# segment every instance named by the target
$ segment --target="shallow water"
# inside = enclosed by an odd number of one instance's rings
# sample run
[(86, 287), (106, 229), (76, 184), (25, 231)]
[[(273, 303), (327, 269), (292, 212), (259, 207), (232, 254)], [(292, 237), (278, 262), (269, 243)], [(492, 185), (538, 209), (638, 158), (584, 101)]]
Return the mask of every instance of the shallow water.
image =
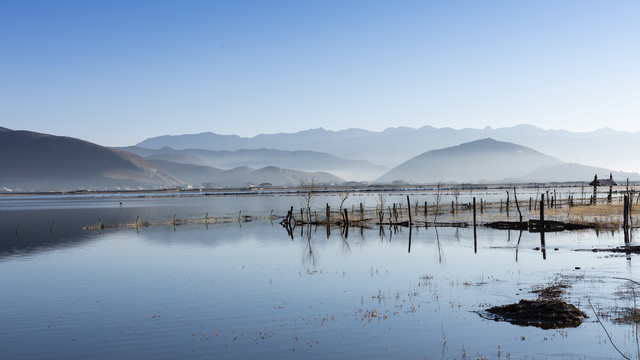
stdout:
[[(335, 227), (328, 236), (325, 228), (295, 228), (293, 240), (280, 225), (264, 220), (248, 223), (150, 227), (97, 231), (82, 230), (82, 226), (94, 224), (98, 218), (110, 223), (134, 222), (135, 218), (169, 220), (175, 213), (191, 216), (243, 213), (262, 215), (300, 204), (294, 196), (237, 196), (229, 197), (122, 198), (117, 197), (0, 199), (0, 347), (5, 358), (17, 359), (48, 358), (321, 358), (501, 358), (620, 358), (586, 302), (604, 311), (633, 304), (616, 293), (629, 285), (612, 277), (640, 278), (633, 273), (639, 257), (573, 250), (619, 246), (623, 243), (622, 233), (568, 232), (547, 234), (545, 254), (539, 248), (539, 234), (479, 229), (476, 245), (470, 228), (413, 229), (409, 243), (409, 229), (351, 229), (346, 237)], [(564, 298), (590, 315), (578, 328), (547, 330), (487, 320), (475, 313), (490, 306), (516, 302), (522, 298), (536, 298), (529, 290), (560, 279), (571, 284)], [(616, 345), (629, 356), (637, 356), (634, 327), (603, 320)]]

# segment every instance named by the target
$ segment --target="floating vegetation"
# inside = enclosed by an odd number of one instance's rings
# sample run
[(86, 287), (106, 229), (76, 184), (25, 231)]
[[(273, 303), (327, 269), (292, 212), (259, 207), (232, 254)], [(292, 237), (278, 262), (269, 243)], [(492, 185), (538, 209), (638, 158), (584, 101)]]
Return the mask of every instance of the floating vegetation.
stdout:
[(569, 287), (569, 285), (562, 283), (558, 283), (546, 287), (532, 290), (531, 293), (537, 294), (540, 299), (556, 299), (563, 295), (565, 291), (565, 289)]
[(207, 212), (204, 218), (200, 218), (180, 219), (174, 214), (171, 220), (167, 221), (146, 222), (142, 221), (137, 217), (135, 223), (115, 224), (104, 224), (102, 220), (99, 220), (97, 225), (87, 226), (82, 227), (85, 230), (98, 230), (107, 229), (132, 228), (158, 226), (176, 226), (185, 225), (206, 224), (204, 225), (219, 223), (250, 222), (256, 220), (269, 220), (269, 217), (259, 217), (246, 215), (242, 216), (209, 217)]
[(491, 307), (486, 310), (487, 314), (479, 313), (482, 317), (499, 321), (506, 321), (516, 325), (525, 326), (532, 326), (544, 329), (556, 329), (572, 327), (576, 327), (580, 325), (583, 319), (588, 317), (586, 314), (575, 306), (560, 299), (560, 297), (568, 286), (563, 283), (559, 283), (544, 288), (536, 289), (530, 292), (538, 294), (538, 298), (534, 300), (530, 300), (522, 299), (517, 303)]
[(638, 245), (630, 246), (632, 245), (625, 245), (627, 246), (622, 246), (614, 248), (595, 248), (590, 250), (590, 251), (595, 252), (603, 252), (622, 253), (630, 253), (639, 254), (640, 252), (640, 246)]
[(521, 300), (517, 303), (494, 307), (487, 309), (487, 312), (495, 314), (494, 320), (501, 321), (507, 321), (513, 324), (524, 326), (532, 326), (539, 327), (543, 329), (555, 329), (579, 326), (584, 318), (588, 317), (586, 314), (573, 305), (565, 302), (559, 299), (539, 299), (533, 300)]

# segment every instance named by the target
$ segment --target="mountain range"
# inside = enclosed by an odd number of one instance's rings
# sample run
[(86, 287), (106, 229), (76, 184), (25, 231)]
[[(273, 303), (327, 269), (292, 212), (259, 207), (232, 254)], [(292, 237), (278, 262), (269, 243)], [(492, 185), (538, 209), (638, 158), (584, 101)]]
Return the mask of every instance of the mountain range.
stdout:
[(460, 182), (483, 182), (488, 183), (511, 182), (520, 183), (524, 182), (577, 181), (587, 181), (595, 174), (603, 175), (613, 173), (616, 178), (623, 179), (640, 180), (640, 174), (617, 172), (606, 169), (564, 162), (556, 158), (517, 144), (486, 138), (442, 149), (429, 151), (410, 159), (378, 178), (377, 182), (390, 182), (397, 181), (419, 183)]
[(157, 189), (179, 187), (192, 184), (198, 187), (204, 183), (219, 187), (240, 187), (268, 183), (274, 185), (297, 185), (308, 179), (313, 179), (319, 184), (338, 184), (346, 181), (332, 174), (321, 172), (308, 172), (271, 166), (264, 166), (257, 169), (247, 166), (240, 166), (227, 170), (209, 166), (204, 162), (188, 154), (176, 154), (152, 155), (147, 159), (128, 151), (105, 147), (75, 138), (56, 136), (27, 131), (16, 131), (0, 127), (0, 191), (50, 191), (135, 189)]
[(208, 166), (181, 163), (164, 160), (153, 160), (152, 158), (151, 162), (158, 167), (175, 175), (186, 183), (196, 186), (213, 187), (227, 187), (227, 188), (267, 186), (297, 186), (306, 181), (313, 179), (317, 184), (328, 185), (343, 184), (345, 180), (332, 174), (324, 172), (308, 172), (289, 169), (285, 169), (273, 166), (267, 166), (257, 169), (247, 166), (240, 166), (228, 170), (224, 170)]
[(344, 159), (327, 153), (305, 150), (289, 151), (263, 148), (259, 149), (244, 149), (232, 151), (221, 150), (217, 151), (198, 149), (190, 149), (176, 150), (167, 146), (157, 149), (150, 149), (137, 146), (119, 148), (136, 154), (151, 160), (163, 160), (185, 164), (197, 165), (225, 169), (231, 169), (243, 166), (255, 168), (261, 168), (269, 166), (308, 172), (327, 172), (342, 178), (354, 181), (369, 181), (378, 177), (391, 168), (376, 165), (368, 161)]
[[(127, 148), (109, 148), (73, 138), (0, 128), (0, 191), (19, 190), (25, 191), (50, 190), (156, 189), (190, 185), (194, 186), (241, 187), (256, 185), (291, 186), (313, 178), (317, 183), (338, 184), (351, 180), (389, 183), (394, 181), (418, 183), (457, 182), (514, 182), (589, 181), (596, 173), (600, 178), (612, 172), (617, 179), (640, 180), (638, 173), (614, 171), (608, 166), (597, 166), (596, 161), (586, 161), (587, 165), (565, 160), (573, 156), (609, 158), (612, 165), (625, 159), (627, 166), (635, 163), (627, 154), (638, 145), (632, 143), (639, 134), (619, 132), (606, 129), (591, 133), (573, 133), (565, 131), (550, 131), (523, 125), (504, 129), (477, 129), (393, 128), (380, 132), (352, 129), (336, 132), (317, 129), (291, 134), (269, 134), (246, 138), (209, 133), (152, 138)], [(473, 137), (483, 133), (492, 133), (504, 137), (517, 137), (536, 144), (547, 144), (549, 149), (563, 149), (564, 159), (554, 153), (491, 137)], [(431, 149), (439, 144), (447, 145)]]
[(308, 150), (326, 153), (346, 159), (364, 160), (383, 167), (392, 168), (411, 158), (427, 151), (440, 149), (480, 139), (488, 138), (518, 144), (558, 158), (564, 162), (588, 164), (588, 165), (636, 172), (640, 171), (640, 162), (636, 162), (634, 154), (640, 153), (640, 133), (618, 131), (606, 128), (590, 132), (572, 132), (564, 130), (546, 130), (529, 125), (518, 125), (513, 127), (476, 129), (472, 128), (458, 129), (425, 126), (417, 129), (405, 127), (389, 128), (380, 132), (376, 132), (360, 129), (350, 129), (338, 131), (331, 131), (320, 128), (292, 133), (262, 134), (252, 137), (241, 137), (234, 135), (222, 135), (210, 133), (164, 136), (149, 138), (136, 145), (147, 148), (158, 149), (167, 146), (178, 150), (191, 148), (232, 151), (246, 149), (272, 148), (282, 150)]

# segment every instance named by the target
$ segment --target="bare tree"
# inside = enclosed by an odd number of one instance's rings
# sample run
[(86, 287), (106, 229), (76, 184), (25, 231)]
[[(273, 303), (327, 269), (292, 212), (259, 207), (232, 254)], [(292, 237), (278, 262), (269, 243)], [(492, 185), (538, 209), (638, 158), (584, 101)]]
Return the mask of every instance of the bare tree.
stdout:
[[(380, 225), (382, 225), (384, 215), (385, 205), (387, 197), (387, 193), (380, 193), (378, 194), (379, 206), (379, 210), (376, 215), (377, 215), (379, 219)], [(381, 236), (383, 235), (383, 231), (381, 226)], [(376, 211), (378, 208), (378, 206), (376, 206)]]
[(434, 225), (435, 226), (438, 214), (440, 199), (441, 201), (441, 191), (442, 183), (437, 183), (436, 186), (435, 206)]
[(310, 209), (314, 199), (317, 195), (317, 187), (316, 179), (312, 177), (313, 178), (307, 178), (300, 181), (301, 199), (302, 204), (307, 214), (307, 219), (309, 223), (311, 222)]
[(452, 193), (455, 199), (455, 207), (457, 210), (458, 206), (458, 199), (460, 195), (460, 189), (459, 187), (454, 185), (452, 189)]
[(340, 199), (340, 203), (339, 210), (341, 214), (342, 212), (344, 203), (350, 195), (350, 190), (349, 188), (345, 188), (338, 193), (338, 195)]
[(380, 205), (380, 209), (384, 209), (385, 207), (386, 200), (387, 198), (387, 194), (385, 193), (379, 193), (378, 196), (379, 203)]

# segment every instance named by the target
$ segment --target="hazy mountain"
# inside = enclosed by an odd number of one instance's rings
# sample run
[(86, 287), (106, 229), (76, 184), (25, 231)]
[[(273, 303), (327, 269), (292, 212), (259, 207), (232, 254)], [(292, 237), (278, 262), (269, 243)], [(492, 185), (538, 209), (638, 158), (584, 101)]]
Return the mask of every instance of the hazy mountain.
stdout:
[[(301, 182), (307, 181), (313, 179), (318, 184), (340, 184), (345, 182), (344, 180), (332, 174), (324, 172), (306, 172), (288, 169), (284, 169), (272, 166), (267, 166), (250, 172), (248, 177), (250, 181), (257, 185), (263, 183), (270, 183), (274, 185), (278, 185), (299, 186)], [(218, 183), (224, 184), (221, 178)], [(232, 172), (236, 169), (233, 169), (229, 172)]]
[(167, 146), (177, 149), (196, 148), (233, 151), (243, 149), (272, 148), (282, 150), (310, 150), (327, 153), (343, 158), (364, 160), (387, 167), (393, 167), (428, 150), (439, 149), (487, 137), (502, 141), (516, 143), (547, 154), (551, 154), (566, 162), (578, 162), (603, 167), (640, 171), (640, 163), (636, 163), (633, 155), (640, 152), (640, 133), (617, 131), (606, 128), (591, 132), (573, 132), (562, 130), (545, 130), (529, 125), (518, 126), (494, 129), (487, 127), (483, 129), (465, 129), (437, 128), (426, 126), (416, 129), (403, 127), (387, 129), (381, 132), (353, 129), (338, 131), (329, 131), (321, 128), (288, 134), (263, 134), (248, 138), (231, 135), (221, 135), (210, 133), (187, 135), (165, 136), (144, 140), (139, 146), (158, 149)]
[(621, 185), (628, 179), (631, 181), (636, 181), (640, 180), (640, 175), (637, 173), (633, 173), (613, 171), (609, 169), (572, 163), (567, 163), (556, 165), (545, 165), (525, 175), (517, 180), (521, 182), (553, 182), (580, 181), (590, 182), (597, 173), (599, 178), (608, 178), (611, 173), (614, 179)]
[(303, 181), (312, 179), (319, 184), (340, 184), (346, 181), (332, 174), (320, 172), (306, 172), (269, 166), (258, 169), (246, 166), (237, 167), (229, 170), (223, 170), (206, 166), (202, 166), (187, 164), (182, 164), (161, 160), (151, 160), (154, 164), (161, 168), (174, 174), (182, 180), (195, 187), (199, 187), (203, 185), (219, 187), (247, 187), (251, 185), (259, 186), (261, 184), (268, 183), (274, 186), (297, 186)]
[(304, 171), (323, 172), (328, 172), (349, 180), (358, 181), (367, 181), (378, 177), (390, 169), (366, 161), (358, 160), (347, 160), (325, 153), (304, 150), (294, 151), (288, 151), (269, 149), (244, 149), (233, 151), (216, 151), (197, 149), (191, 149), (175, 150), (169, 147), (164, 147), (157, 150), (135, 147), (120, 148), (122, 149), (143, 156), (150, 160), (159, 159), (188, 164), (213, 166), (217, 168), (228, 169), (244, 166), (259, 168), (270, 166)]
[[(217, 175), (225, 171), (223, 170), (207, 166), (180, 163), (164, 160), (158, 160), (154, 159), (149, 161), (159, 168), (160, 168), (172, 174), (187, 184), (198, 187), (205, 182), (209, 182)], [(244, 184), (244, 181), (237, 183), (238, 186)]]
[(428, 151), (407, 161), (380, 177), (377, 181), (382, 182), (389, 182), (400, 180), (417, 183), (458, 182), (499, 182), (509, 178), (519, 178), (542, 166), (549, 165), (559, 165), (563, 161), (541, 153), (526, 147), (506, 142), (499, 141), (488, 138), (443, 149)]
[(175, 153), (162, 153), (152, 154), (144, 157), (148, 160), (152, 161), (157, 160), (161, 160), (174, 163), (183, 164), (195, 165), (206, 166), (210, 165), (197, 157), (191, 155), (187, 153)]
[[(349, 129), (335, 132), (320, 128), (291, 133), (261, 134), (254, 137), (246, 138), (235, 135), (221, 135), (210, 132), (197, 134), (173, 135), (167, 135), (147, 139), (137, 144), (138, 147), (157, 149), (167, 146), (176, 149), (190, 149), (227, 150), (231, 151), (243, 149), (276, 148), (282, 150), (312, 150), (318, 145), (313, 145), (309, 148), (309, 144), (325, 141), (331, 142), (377, 136), (378, 133), (360, 129)], [(330, 148), (328, 144), (322, 148)]]
[(121, 188), (161, 188), (179, 185), (180, 181), (172, 175), (161, 170), (146, 160), (136, 155), (123, 151), (104, 147), (78, 139), (44, 134), (26, 131), (13, 131), (0, 127), (0, 191), (4, 188), (23, 191), (44, 190), (64, 190), (87, 189), (97, 190)]

